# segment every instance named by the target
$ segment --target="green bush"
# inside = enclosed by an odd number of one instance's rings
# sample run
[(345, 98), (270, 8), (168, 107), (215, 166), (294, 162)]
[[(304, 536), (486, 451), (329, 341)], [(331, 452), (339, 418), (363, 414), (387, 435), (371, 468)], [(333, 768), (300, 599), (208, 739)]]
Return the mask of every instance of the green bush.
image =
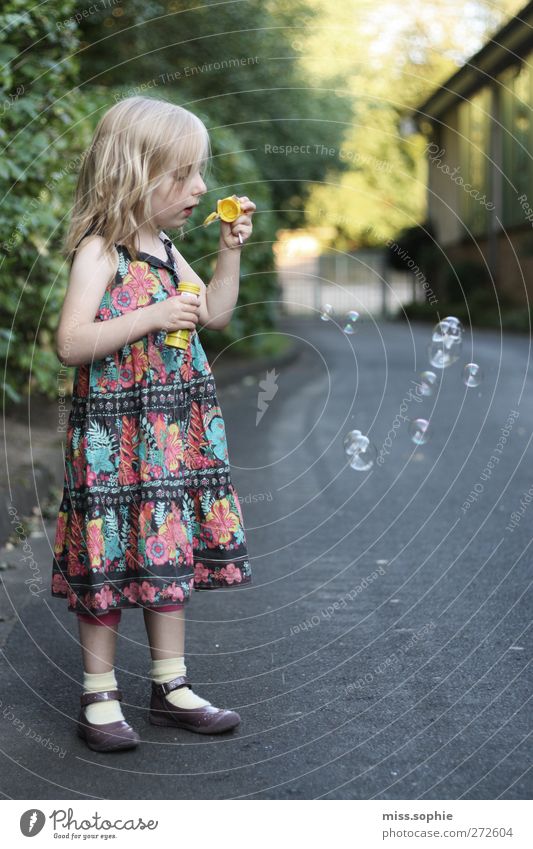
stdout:
[(533, 309), (512, 307), (505, 301), (498, 303), (493, 298), (490, 303), (487, 298), (477, 299), (472, 296), (468, 303), (468, 311), (465, 303), (439, 302), (438, 309), (426, 303), (411, 303), (404, 305), (403, 309), (397, 311), (395, 318), (410, 321), (419, 321), (435, 324), (440, 320), (448, 315), (453, 315), (460, 319), (465, 327), (482, 327), (529, 333), (532, 321)]
[[(299, 222), (310, 182), (321, 180), (329, 163), (318, 154), (306, 163), (305, 180), (295, 172), (290, 158), (267, 155), (264, 141), (289, 142), (304, 131), (316, 133), (316, 114), (321, 115), (320, 143), (338, 147), (352, 106), (349, 95), (332, 98), (328, 92), (305, 90), (307, 82), (295, 59), (290, 27), (295, 10), (301, 26), (316, 14), (305, 0), (258, 5), (248, 10), (246, 54), (254, 63), (233, 65), (225, 72), (232, 97), (213, 95), (213, 76), (206, 72), (182, 76), (176, 84), (168, 84), (178, 66), (218, 61), (220, 46), (214, 36), (224, 32), (224, 49), (230, 60), (241, 56), (240, 7), (221, 4), (215, 17), (210, 6), (182, 15), (177, 3), (169, 10), (162, 0), (147, 5), (138, 0), (117, 9), (108, 5), (79, 18), (82, 30), (72, 17), (81, 9), (73, 0), (30, 6), (22, 0), (5, 0), (0, 13), (0, 83), (3, 119), (0, 135), (0, 178), (3, 199), (0, 216), (0, 261), (2, 270), (0, 312), (0, 350), (5, 368), (4, 399), (17, 402), (28, 392), (40, 392), (51, 398), (57, 395), (60, 366), (54, 352), (54, 337), (69, 273), (61, 251), (82, 156), (101, 114), (130, 88), (154, 78), (157, 84), (147, 93), (174, 101), (197, 112), (210, 131), (215, 156), (207, 196), (183, 243), (176, 232), (169, 234), (199, 275), (208, 283), (215, 266), (219, 224), (201, 228), (202, 216), (215, 208), (216, 199), (227, 194), (249, 195), (257, 205), (252, 239), (243, 247), (239, 298), (230, 326), (222, 332), (200, 330), (206, 348), (253, 356), (269, 351), (268, 334), (275, 328), (280, 294), (272, 249), (280, 223)], [(283, 60), (275, 78), (269, 58), (278, 49)], [(81, 67), (94, 84), (80, 87), (80, 66), (75, 56), (81, 55)], [(167, 35), (176, 48), (168, 51)], [(301, 121), (294, 124), (295, 109)], [(225, 126), (235, 120), (235, 129)]]
[(488, 296), (494, 298), (494, 291), (488, 268), (483, 264), (474, 260), (465, 259), (447, 266), (444, 275), (445, 294), (448, 301), (453, 302), (459, 302), (465, 299), (469, 301), (478, 291), (487, 292)]
[(395, 318), (413, 321), (422, 321), (434, 324), (448, 315), (454, 315), (466, 326), (494, 328), (520, 332), (530, 332), (531, 312), (527, 307), (518, 307), (505, 295), (498, 295), (495, 291), (487, 269), (482, 263), (470, 260), (462, 260), (447, 269), (445, 277), (446, 290), (450, 297), (440, 299), (435, 306), (425, 302), (412, 302), (405, 305), (396, 312)]
[[(7, 365), (4, 389), (7, 400), (20, 401), (25, 391), (38, 391), (51, 398), (57, 395), (59, 363), (54, 352), (54, 335), (68, 279), (68, 269), (61, 252), (62, 239), (68, 223), (79, 165), (100, 116), (114, 103), (113, 90), (100, 87), (67, 90), (76, 71), (72, 67), (68, 77), (64, 69), (47, 85), (48, 95), (32, 95), (27, 103), (15, 102), (7, 114), (9, 132), (2, 135), (4, 143), (18, 134), (21, 140), (12, 150), (7, 142), (0, 158), (0, 175), (3, 185), (4, 203), (0, 226), (2, 265), (2, 300), (0, 310), (0, 353)], [(250, 196), (257, 205), (252, 238), (242, 249), (239, 301), (230, 325), (225, 331), (200, 331), (205, 347), (216, 351), (246, 336), (233, 350), (252, 355), (261, 353), (265, 338), (256, 333), (274, 328), (276, 315), (275, 303), (279, 296), (272, 250), (276, 227), (268, 185), (261, 177), (251, 155), (240, 151), (239, 141), (230, 129), (218, 129), (210, 182), (197, 219), (182, 242), (178, 232), (169, 232), (177, 246), (204, 281), (208, 282), (214, 271), (218, 241), (218, 223), (204, 229), (200, 223), (216, 204), (216, 198), (233, 193)], [(71, 5), (64, 3), (60, 14), (67, 18)], [(197, 111), (209, 128), (208, 116)], [(39, 131), (32, 135), (33, 124), (38, 124)], [(59, 52), (68, 52), (65, 45), (57, 48)], [(172, 100), (168, 87), (163, 96)]]
[(0, 313), (0, 348), (5, 365), (3, 387), (7, 399), (19, 400), (24, 389), (38, 387), (51, 396), (55, 390), (57, 363), (49, 342), (61, 303), (54, 282), (61, 268), (62, 260), (59, 254), (61, 222), (65, 213), (70, 192), (70, 180), (63, 170), (70, 154), (69, 144), (64, 132), (75, 118), (76, 109), (66, 103), (64, 96), (75, 82), (78, 68), (74, 55), (79, 45), (75, 29), (58, 27), (57, 22), (71, 17), (76, 6), (72, 0), (57, 0), (51, 9), (45, 4), (30, 6), (23, 0), (6, 0), (0, 13), (0, 107), (3, 117), (0, 133), (0, 176), (2, 203), (0, 221), (0, 259), (2, 274)]

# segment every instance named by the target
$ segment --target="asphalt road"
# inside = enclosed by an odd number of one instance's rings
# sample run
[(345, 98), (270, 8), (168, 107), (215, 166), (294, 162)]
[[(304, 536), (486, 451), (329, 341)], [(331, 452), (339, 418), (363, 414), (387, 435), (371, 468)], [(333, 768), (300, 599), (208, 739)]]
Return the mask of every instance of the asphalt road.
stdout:
[[(75, 734), (82, 675), (75, 620), (64, 604), (48, 595), (53, 525), (28, 540), (47, 591), (33, 597), (23, 582), (30, 576), (19, 547), (1, 556), (15, 567), (2, 572), (4, 598), (18, 614), (0, 654), (2, 693), (0, 713), (1, 792), (12, 799), (178, 799), (289, 798), (312, 799), (531, 799), (530, 746), (530, 596), (533, 484), (531, 439), (533, 418), (529, 339), (490, 332), (467, 333), (461, 360), (444, 371), (436, 396), (419, 400), (411, 382), (427, 366), (428, 327), (369, 323), (349, 337), (331, 322), (290, 320), (285, 326), (302, 340), (303, 354), (267, 380), (271, 398), (257, 424), (259, 386), (255, 377), (218, 391), (228, 436), (233, 479), (242, 501), (254, 584), (235, 590), (195, 593), (188, 610), (187, 661), (195, 691), (218, 705), (240, 711), (241, 726), (229, 735), (207, 737), (148, 724), (149, 654), (140, 611), (123, 613), (116, 668), (126, 716), (142, 736), (142, 745), (129, 753), (92, 753)], [(363, 431), (379, 451), (389, 434), (389, 454), (369, 473), (347, 468), (342, 437), (353, 427)], [(396, 417), (401, 410), (406, 417), (430, 419), (433, 433), (426, 445), (415, 446)], [(482, 366), (485, 378), (479, 389), (466, 389), (461, 380), (462, 363), (474, 360)]]

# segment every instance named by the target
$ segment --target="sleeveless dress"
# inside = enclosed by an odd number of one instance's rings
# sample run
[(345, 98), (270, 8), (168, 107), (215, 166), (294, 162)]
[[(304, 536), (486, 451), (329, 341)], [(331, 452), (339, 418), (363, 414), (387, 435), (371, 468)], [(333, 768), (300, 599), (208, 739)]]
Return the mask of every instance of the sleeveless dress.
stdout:
[[(236, 587), (252, 582), (241, 505), (231, 478), (224, 421), (217, 398), (215, 381), (196, 330), (192, 330), (186, 351), (165, 344), (165, 331), (153, 332), (101, 359), (75, 368), (72, 400), (66, 432), (64, 488), (57, 519), (50, 595), (67, 599), (69, 611), (102, 615), (114, 610), (143, 606), (160, 608), (188, 601), (192, 590)], [(106, 321), (176, 294), (178, 278), (169, 238), (160, 233), (167, 255), (167, 261), (140, 251), (138, 260), (133, 262), (125, 246), (116, 245), (120, 261), (115, 277), (104, 293), (94, 321)]]

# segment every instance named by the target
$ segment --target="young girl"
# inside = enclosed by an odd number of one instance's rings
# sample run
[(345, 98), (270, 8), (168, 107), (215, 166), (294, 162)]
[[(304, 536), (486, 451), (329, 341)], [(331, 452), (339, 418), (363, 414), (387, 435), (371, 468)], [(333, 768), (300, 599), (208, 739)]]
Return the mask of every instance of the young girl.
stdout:
[[(200, 733), (219, 733), (235, 727), (241, 720), (235, 711), (218, 709), (193, 692), (186, 674), (184, 608), (193, 591), (249, 584), (252, 578), (239, 499), (231, 480), (224, 423), (212, 374), (195, 326), (223, 329), (229, 323), (238, 295), (241, 245), (251, 236), (254, 202), (240, 196), (242, 215), (232, 223), (221, 221), (217, 263), (208, 289), (164, 232), (184, 225), (207, 190), (203, 177), (210, 154), (208, 131), (198, 117), (182, 107), (152, 98), (130, 97), (114, 105), (101, 119), (81, 167), (66, 248), (72, 265), (57, 333), (57, 354), (63, 365), (75, 367), (73, 395), (66, 440), (64, 490), (58, 516), (51, 585), (52, 596), (68, 600), (68, 608), (78, 616), (84, 675), (77, 731), (91, 749), (109, 751), (136, 746), (141, 740), (123, 716), (114, 665), (119, 620), (123, 609), (142, 608), (152, 658), (150, 720), (154, 725), (176, 726)], [(190, 330), (187, 350), (165, 344), (166, 331)], [(200, 296), (176, 292), (179, 279), (199, 283)]]

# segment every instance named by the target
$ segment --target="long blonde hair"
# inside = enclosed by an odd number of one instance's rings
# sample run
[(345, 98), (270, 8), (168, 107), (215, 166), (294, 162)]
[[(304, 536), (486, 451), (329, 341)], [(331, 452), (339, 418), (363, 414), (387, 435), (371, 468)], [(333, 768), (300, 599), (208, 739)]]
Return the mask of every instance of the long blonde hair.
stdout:
[(152, 216), (151, 193), (169, 173), (176, 171), (178, 178), (186, 178), (192, 171), (205, 170), (210, 160), (211, 152), (208, 131), (200, 119), (187, 109), (164, 100), (134, 95), (119, 101), (106, 112), (98, 123), (90, 145), (84, 155), (79, 174), (70, 224), (63, 246), (65, 257), (72, 262), (76, 248), (83, 237), (90, 232), (100, 235), (104, 238), (103, 252), (112, 254), (113, 244), (124, 244), (133, 259), (138, 259), (137, 230)]

